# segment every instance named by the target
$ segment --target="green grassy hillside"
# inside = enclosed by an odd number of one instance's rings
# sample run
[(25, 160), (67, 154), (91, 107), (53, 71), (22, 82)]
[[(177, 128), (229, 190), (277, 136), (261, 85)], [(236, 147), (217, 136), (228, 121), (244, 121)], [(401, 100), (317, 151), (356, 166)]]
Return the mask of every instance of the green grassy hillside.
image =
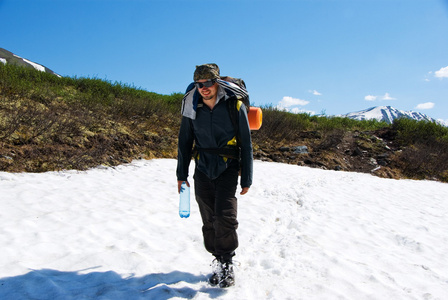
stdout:
[[(39, 172), (68, 169), (83, 170), (101, 165), (113, 166), (140, 158), (175, 158), (177, 154), (177, 137), (180, 121), (180, 107), (183, 94), (161, 95), (116, 82), (114, 83), (94, 78), (80, 78), (58, 77), (48, 73), (9, 64), (0, 64), (0, 170), (10, 172)], [(448, 180), (448, 129), (435, 123), (400, 120), (391, 125), (375, 121), (360, 121), (336, 117), (312, 116), (305, 114), (295, 114), (279, 111), (272, 107), (263, 107), (263, 126), (259, 131), (253, 132), (254, 154), (256, 159), (347, 171), (370, 172), (382, 177)], [(297, 153), (297, 146), (306, 146), (309, 153)]]

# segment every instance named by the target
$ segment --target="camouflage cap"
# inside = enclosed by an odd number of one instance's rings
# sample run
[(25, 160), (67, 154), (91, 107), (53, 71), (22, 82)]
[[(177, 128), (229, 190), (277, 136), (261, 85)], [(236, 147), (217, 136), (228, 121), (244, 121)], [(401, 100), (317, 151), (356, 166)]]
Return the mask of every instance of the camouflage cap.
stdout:
[(218, 65), (214, 64), (215, 63), (211, 63), (209, 64), (205, 64), (197, 66), (196, 65), (196, 69), (194, 73), (194, 81), (202, 80), (215, 79), (220, 77), (220, 73)]

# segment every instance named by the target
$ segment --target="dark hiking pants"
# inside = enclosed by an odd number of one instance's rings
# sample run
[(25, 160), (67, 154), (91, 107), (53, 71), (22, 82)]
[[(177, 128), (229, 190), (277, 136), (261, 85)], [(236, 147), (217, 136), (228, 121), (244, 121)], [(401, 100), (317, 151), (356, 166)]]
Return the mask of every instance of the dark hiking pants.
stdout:
[(238, 239), (236, 231), (238, 226), (237, 217), (237, 199), (235, 196), (238, 180), (238, 163), (235, 161), (217, 178), (213, 180), (209, 179), (205, 174), (196, 169), (194, 176), (195, 195), (200, 211), (203, 223), (202, 232), (203, 230), (204, 243), (206, 250), (218, 258), (226, 260), (230, 260), (234, 254), (234, 250), (238, 247)]

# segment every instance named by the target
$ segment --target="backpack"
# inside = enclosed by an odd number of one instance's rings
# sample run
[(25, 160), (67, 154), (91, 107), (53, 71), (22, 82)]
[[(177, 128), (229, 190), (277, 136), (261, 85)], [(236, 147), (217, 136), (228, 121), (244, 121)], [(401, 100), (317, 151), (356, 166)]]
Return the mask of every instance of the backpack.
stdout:
[(221, 76), (220, 79), (225, 81), (233, 83), (237, 85), (244, 90), (247, 94), (247, 96), (239, 96), (237, 95), (238, 100), (241, 100), (246, 107), (247, 112), (249, 112), (250, 106), (249, 95), (248, 95), (246, 86), (244, 80), (239, 78), (235, 78), (228, 76)]
[[(228, 76), (220, 76), (219, 79), (227, 83), (225, 86), (221, 84), (226, 91), (227, 94), (234, 96), (230, 100), (226, 101), (228, 111), (233, 125), (235, 130), (235, 136), (238, 137), (238, 113), (240, 106), (237, 101), (241, 101), (245, 106), (247, 113), (249, 113), (250, 107), (249, 94), (248, 94), (244, 80), (239, 78), (235, 78)], [(186, 94), (190, 92), (195, 86), (193, 82), (187, 87)], [(234, 85), (238, 85), (237, 89)]]
[[(239, 126), (239, 111), (240, 107), (244, 104), (246, 108), (247, 112), (249, 112), (250, 106), (249, 95), (246, 89), (246, 86), (244, 80), (227, 76), (221, 76), (220, 79), (230, 84), (224, 88), (226, 89), (226, 93), (231, 94), (234, 96), (227, 100), (226, 103), (227, 109), (234, 128), (237, 145), (236, 146), (226, 146), (222, 148), (204, 149), (200, 149), (195, 146), (193, 150), (193, 157), (197, 156), (198, 152), (203, 151), (220, 155), (226, 157), (237, 159), (240, 160), (239, 153), (239, 149), (241, 144), (240, 140), (238, 136)], [(194, 82), (187, 87), (187, 92), (191, 90), (194, 86)], [(235, 89), (231, 84), (237, 85), (241, 89)], [(239, 104), (240, 100), (243, 104)]]
[(247, 93), (247, 95), (237, 95), (237, 94), (228, 101), (227, 102), (227, 108), (235, 131), (235, 135), (237, 139), (237, 144), (239, 147), (240, 143), (238, 137), (239, 122), (238, 114), (239, 108), (238, 101), (241, 101), (245, 106), (248, 114), (250, 107), (249, 95), (247, 92), (246, 86), (244, 80), (239, 78), (235, 78), (228, 76), (221, 76), (220, 79), (229, 82), (233, 83), (237, 85)]

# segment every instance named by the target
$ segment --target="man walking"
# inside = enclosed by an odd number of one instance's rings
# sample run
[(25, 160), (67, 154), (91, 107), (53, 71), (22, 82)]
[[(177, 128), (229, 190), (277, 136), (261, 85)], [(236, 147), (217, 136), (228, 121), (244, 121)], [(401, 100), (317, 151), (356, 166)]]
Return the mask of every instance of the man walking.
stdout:
[(194, 74), (194, 83), (188, 87), (182, 103), (182, 118), (178, 142), (178, 162), (177, 169), (178, 191), (184, 181), (189, 187), (188, 176), (189, 164), (193, 155), (195, 162), (194, 184), (196, 200), (198, 204), (203, 224), (202, 228), (205, 248), (215, 257), (213, 264), (213, 273), (209, 280), (210, 284), (225, 287), (233, 286), (235, 279), (232, 259), (238, 246), (238, 237), (236, 231), (238, 226), (237, 215), (237, 201), (236, 194), (239, 172), (241, 172), (241, 195), (247, 194), (252, 183), (253, 163), (253, 155), (251, 138), (246, 108), (241, 99), (248, 96), (245, 88), (233, 83), (220, 79), (219, 67), (215, 64), (204, 64), (196, 67)]

